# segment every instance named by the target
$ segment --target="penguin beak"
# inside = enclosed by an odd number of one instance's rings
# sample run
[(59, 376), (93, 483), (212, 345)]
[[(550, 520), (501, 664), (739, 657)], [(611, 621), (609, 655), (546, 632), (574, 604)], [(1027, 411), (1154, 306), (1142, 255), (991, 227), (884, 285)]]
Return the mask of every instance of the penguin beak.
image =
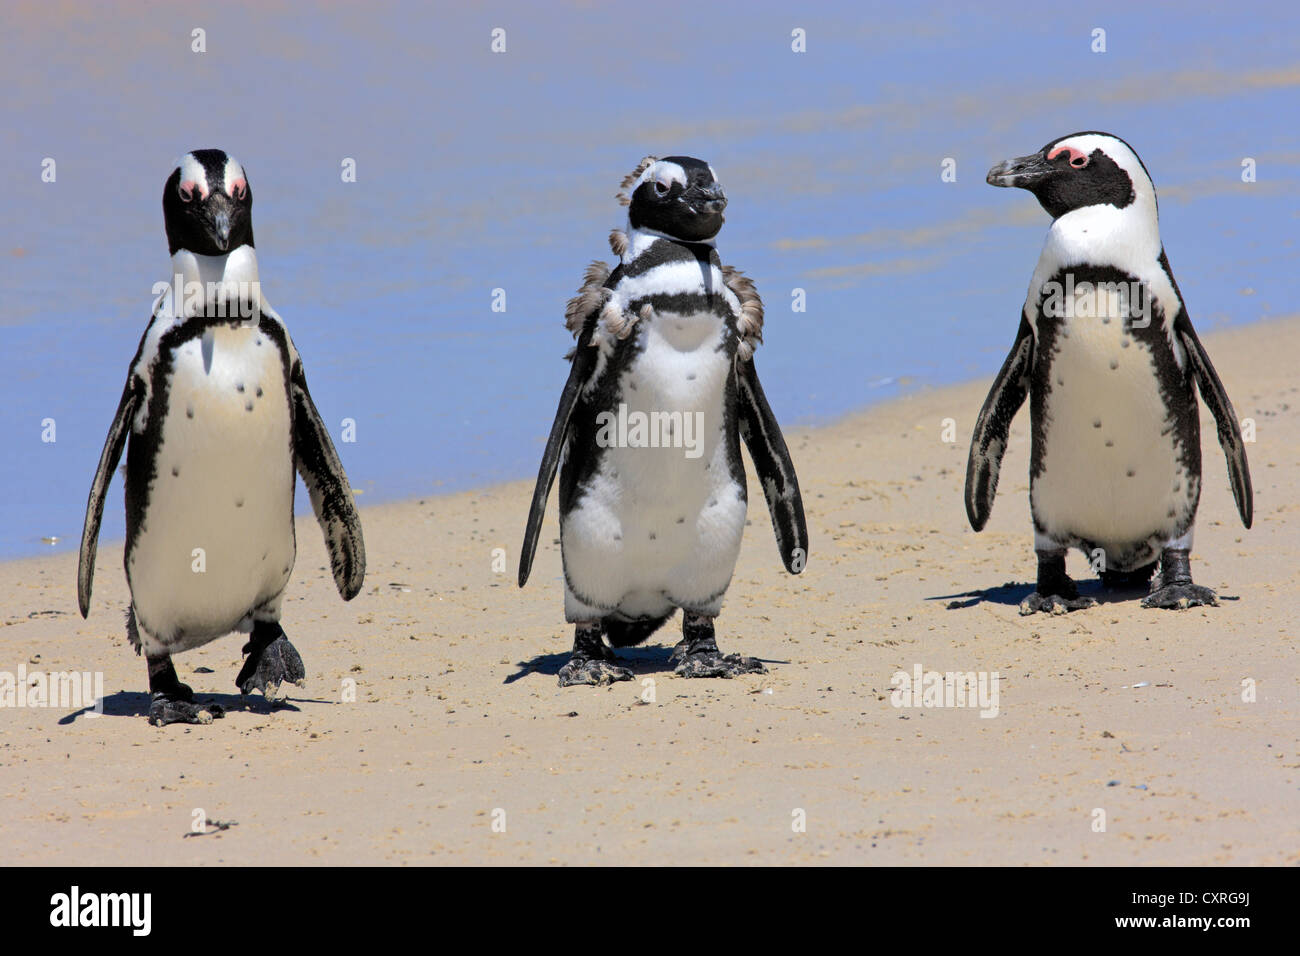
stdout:
[(231, 229), (230, 218), (228, 212), (222, 211), (214, 215), (213, 224), (213, 232), (217, 247), (223, 252), (227, 250), (229, 243), (229, 238)]
[(721, 214), (728, 203), (724, 192), (720, 184), (714, 183), (706, 187), (692, 186), (682, 194), (682, 198), (687, 201), (693, 211), (705, 214)]
[(986, 181), (991, 185), (1003, 187), (1014, 187), (1032, 189), (1055, 171), (1042, 152), (1034, 154), (1006, 160), (993, 166), (987, 174)]

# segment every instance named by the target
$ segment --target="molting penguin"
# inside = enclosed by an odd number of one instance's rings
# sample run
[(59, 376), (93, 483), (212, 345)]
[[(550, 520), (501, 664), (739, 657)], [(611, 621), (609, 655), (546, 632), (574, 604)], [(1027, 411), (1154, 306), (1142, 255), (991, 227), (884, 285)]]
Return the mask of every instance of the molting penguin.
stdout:
[(125, 570), (131, 594), (127, 636), (148, 661), (152, 723), (208, 723), (222, 708), (195, 704), (190, 688), (179, 682), (170, 656), (237, 630), (251, 632), (237, 684), (245, 695), (257, 689), (270, 698), (283, 682), (302, 683), (303, 662), (279, 625), (281, 602), (296, 556), (294, 519), (295, 467), (303, 477), (328, 546), (336, 586), (346, 601), (360, 592), (366, 566), (362, 532), (349, 484), (332, 442), (309, 393), (302, 363), (283, 323), (261, 295), (251, 221), (252, 192), (241, 164), (219, 149), (188, 152), (166, 180), (162, 202), (175, 286), (159, 296), (133, 362), (90, 489), (80, 553), (77, 594), (83, 618), (88, 614), (99, 531), (107, 489), (127, 440)]
[(644, 642), (680, 607), (683, 612), (683, 639), (674, 651), (675, 673), (685, 677), (725, 677), (765, 671), (758, 660), (718, 651), (713, 627), (734, 570), (746, 521), (747, 491), (739, 441), (746, 443), (761, 477), (783, 563), (792, 574), (801, 572), (807, 559), (807, 531), (797, 479), (784, 438), (759, 383), (752, 352), (761, 339), (763, 307), (751, 281), (721, 261), (715, 246), (727, 200), (709, 165), (696, 159), (646, 157), (623, 182), (619, 200), (629, 207), (628, 229), (609, 236), (618, 265), (593, 262), (565, 317), (578, 342), (539, 470), (521, 554), (519, 585), (528, 579), (548, 496), (561, 458), (559, 503), (566, 618), (576, 627), (572, 656), (559, 673), (559, 685), (600, 684), (633, 678), (610, 649)]
[(971, 442), (964, 498), (971, 527), (981, 531), (990, 515), (1011, 419), (1029, 396), (1032, 432), (1030, 494), (1038, 564), (1037, 590), (1021, 604), (1021, 613), (1070, 611), (1090, 605), (1066, 574), (1065, 553), (1070, 546), (1103, 558), (1102, 580), (1106, 585), (1144, 585), (1160, 566), (1143, 606), (1175, 608), (1218, 603), (1213, 590), (1192, 583), (1189, 558), (1202, 477), (1197, 387), (1216, 419), (1236, 504), (1245, 527), (1252, 525), (1252, 489), (1246, 455), (1235, 412), (1186, 311), (1159, 236), (1155, 188), (1141, 160), (1123, 140), (1105, 133), (1084, 131), (1054, 141), (1035, 154), (1002, 162), (989, 170), (988, 183), (1029, 189), (1053, 219), (1024, 304), (1015, 342), (981, 410)]

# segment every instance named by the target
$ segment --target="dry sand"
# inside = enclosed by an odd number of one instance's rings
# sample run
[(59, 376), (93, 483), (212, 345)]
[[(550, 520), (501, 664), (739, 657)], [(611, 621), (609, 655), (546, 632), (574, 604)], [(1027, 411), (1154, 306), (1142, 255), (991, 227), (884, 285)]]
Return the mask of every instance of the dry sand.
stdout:
[[(1209, 335), (1207, 344), (1241, 416), (1257, 420), (1259, 441), (1249, 447), (1256, 494), (1255, 529), (1239, 526), (1212, 422), (1202, 411), (1205, 479), (1192, 571), (1225, 598), (1220, 607), (1175, 612), (1143, 610), (1134, 596), (1059, 618), (1016, 613), (1035, 576), (1027, 508), (1028, 410), (1018, 417), (991, 526), (980, 536), (968, 529), (961, 496), (967, 440), (988, 382), (915, 394), (825, 428), (791, 432), (813, 542), (807, 571), (797, 579), (782, 572), (764, 505), (751, 475), (750, 528), (718, 631), (721, 647), (767, 659), (770, 674), (729, 681), (679, 680), (665, 664), (679, 622), (630, 655), (640, 679), (653, 677), (654, 703), (641, 683), (559, 690), (555, 676), (572, 639), (563, 619), (554, 501), (531, 583), (522, 593), (513, 582), (531, 482), (363, 510), (370, 566), (365, 591), (349, 605), (336, 596), (315, 522), (299, 520), (300, 557), (284, 608), (284, 627), (307, 661), (308, 681), (280, 711), (233, 694), (242, 640), (234, 635), (176, 659), (181, 678), (230, 711), (210, 726), (154, 728), (147, 723), (146, 668), (125, 643), (120, 542), (102, 547), (90, 621), (76, 614), (74, 553), (1, 565), (4, 670), (103, 670), (107, 714), (94, 719), (66, 708), (0, 710), (0, 826), (8, 864), (581, 863), (1275, 864), (1300, 862), (1296, 622), (1300, 479), (1295, 356), (1300, 353), (1300, 319)], [(1000, 714), (985, 720), (973, 709), (895, 709), (889, 701), (891, 675), (920, 663), (926, 670), (999, 672)], [(188, 839), (195, 811), (237, 826)], [(941, 421), (956, 419), (957, 442), (941, 442)], [(1069, 567), (1095, 593), (1081, 555)], [(356, 703), (339, 700), (347, 678), (357, 681)], [(493, 571), (494, 548), (506, 549), (506, 572)], [(1255, 681), (1256, 701), (1243, 702), (1243, 679)]]

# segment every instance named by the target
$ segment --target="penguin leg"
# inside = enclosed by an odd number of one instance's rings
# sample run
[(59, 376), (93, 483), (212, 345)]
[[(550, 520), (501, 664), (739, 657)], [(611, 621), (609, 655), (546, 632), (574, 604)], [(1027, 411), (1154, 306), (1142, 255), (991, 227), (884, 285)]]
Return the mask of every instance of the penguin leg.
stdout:
[(570, 660), (558, 671), (558, 684), (562, 687), (585, 684), (598, 686), (633, 679), (632, 671), (618, 663), (619, 659), (604, 643), (602, 636), (602, 626), (600, 620), (576, 622), (574, 644)]
[(224, 717), (224, 710), (218, 704), (198, 704), (194, 703), (192, 689), (179, 681), (169, 654), (164, 652), (158, 655), (147, 655), (147, 659), (151, 700), (149, 722), (155, 726), (162, 726), (173, 723), (208, 724), (215, 718)]
[(1190, 571), (1189, 548), (1172, 546), (1163, 549), (1160, 562), (1160, 573), (1152, 583), (1151, 593), (1142, 601), (1142, 606), (1147, 608), (1180, 609), (1196, 606), (1218, 606), (1217, 595), (1212, 589), (1193, 583)]
[(288, 640), (278, 621), (255, 620), (250, 640), (242, 650), (248, 656), (235, 682), (243, 695), (250, 695), (257, 689), (269, 700), (275, 699), (282, 684), (287, 683), (302, 685), (306, 677), (304, 665), (298, 652)]
[(1063, 614), (1093, 606), (1096, 602), (1094, 598), (1079, 597), (1077, 587), (1066, 571), (1066, 548), (1043, 548), (1036, 548), (1038, 563), (1037, 589), (1020, 603), (1019, 608), (1020, 615), (1029, 615), (1040, 611), (1053, 614)]
[(676, 660), (675, 674), (688, 678), (712, 677), (731, 678), (745, 674), (766, 674), (765, 666), (757, 659), (736, 654), (722, 654), (715, 641), (714, 617), (683, 611), (683, 641), (675, 647), (671, 660)]

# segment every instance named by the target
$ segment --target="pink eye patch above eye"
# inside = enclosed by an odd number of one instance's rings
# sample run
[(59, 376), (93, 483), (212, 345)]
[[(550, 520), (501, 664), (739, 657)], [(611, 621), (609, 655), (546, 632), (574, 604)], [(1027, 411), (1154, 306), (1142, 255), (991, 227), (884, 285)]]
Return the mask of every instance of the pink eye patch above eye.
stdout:
[(231, 183), (230, 190), (230, 195), (235, 198), (242, 199), (247, 190), (246, 179), (240, 178)]
[(198, 190), (201, 198), (206, 198), (207, 194), (207, 189), (205, 184), (200, 184), (193, 180), (186, 180), (179, 183), (178, 191), (182, 199), (186, 202), (192, 201), (194, 190)]
[(1088, 157), (1077, 149), (1067, 146), (1061, 146), (1053, 150), (1048, 154), (1047, 159), (1051, 161), (1064, 154), (1068, 159), (1070, 165), (1075, 168), (1084, 168), (1088, 163)]

